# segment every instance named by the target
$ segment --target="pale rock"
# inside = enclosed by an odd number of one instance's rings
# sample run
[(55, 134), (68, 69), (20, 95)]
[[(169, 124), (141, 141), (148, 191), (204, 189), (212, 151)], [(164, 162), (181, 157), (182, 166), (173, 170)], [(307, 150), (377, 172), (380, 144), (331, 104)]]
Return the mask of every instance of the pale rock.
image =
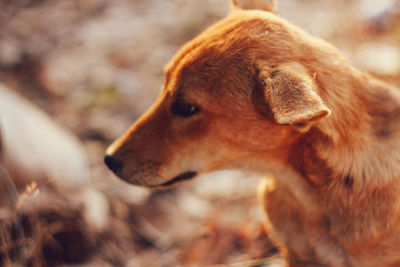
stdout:
[(90, 183), (90, 173), (87, 155), (78, 139), (72, 134), (55, 123), (51, 117), (0, 83), (0, 164), (4, 166), (8, 171), (17, 185), (23, 186), (28, 183), (35, 181), (39, 184), (49, 180), (57, 186), (73, 188), (78, 187)]
[(210, 199), (216, 198), (233, 199), (253, 196), (256, 195), (256, 189), (260, 178), (251, 175), (236, 171), (221, 171), (219, 172), (211, 173), (203, 176), (198, 179), (196, 179), (194, 188), (195, 188), (197, 194), (205, 198)]
[(393, 45), (380, 43), (366, 43), (360, 46), (356, 51), (355, 56), (356, 64), (362, 68), (366, 70), (377, 74), (386, 75), (393, 75), (397, 74), (400, 70), (400, 52), (399, 48)]
[(377, 1), (365, 0), (361, 0), (357, 2), (357, 9), (362, 13), (364, 17), (372, 17), (380, 14), (394, 5), (395, 0), (381, 0)]
[(22, 56), (22, 50), (19, 45), (18, 42), (13, 39), (2, 39), (4, 40), (0, 40), (0, 64), (3, 65), (7, 66), (11, 65), (16, 64), (21, 60)]
[(117, 185), (113, 194), (116, 198), (117, 197), (121, 198), (124, 202), (134, 205), (138, 205), (142, 204), (147, 200), (151, 193), (151, 191), (146, 188), (131, 185), (119, 180), (120, 179), (116, 178), (114, 183), (118, 183), (118, 187)]
[(187, 215), (194, 218), (203, 218), (207, 216), (213, 209), (213, 208), (210, 202), (186, 191), (181, 191), (178, 197), (178, 201), (177, 202), (179, 206), (180, 209)]
[(94, 189), (90, 188), (84, 188), (80, 194), (79, 200), (83, 206), (83, 217), (85, 221), (88, 225), (92, 227), (96, 230), (103, 230), (107, 225), (109, 221), (110, 213), (110, 208), (108, 200), (102, 193)]

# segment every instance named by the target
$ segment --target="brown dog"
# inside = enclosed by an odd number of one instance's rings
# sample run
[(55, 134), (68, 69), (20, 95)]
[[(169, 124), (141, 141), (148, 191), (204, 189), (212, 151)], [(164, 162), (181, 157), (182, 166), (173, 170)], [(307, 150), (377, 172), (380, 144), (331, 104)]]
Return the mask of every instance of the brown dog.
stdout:
[(161, 96), (151, 109), (131, 127), (126, 134), (112, 144), (107, 151), (106, 163), (119, 177), (133, 184), (156, 188), (167, 187), (211, 171), (232, 168), (254, 171), (272, 177), (265, 180), (262, 198), (267, 216), (266, 226), (271, 238), (275, 241), (290, 266), (320, 265), (331, 266), (400, 266), (400, 91), (354, 68), (328, 43), (314, 38), (275, 15), (273, 1), (234, 1), (230, 14), (185, 45), (166, 68), (164, 88)]

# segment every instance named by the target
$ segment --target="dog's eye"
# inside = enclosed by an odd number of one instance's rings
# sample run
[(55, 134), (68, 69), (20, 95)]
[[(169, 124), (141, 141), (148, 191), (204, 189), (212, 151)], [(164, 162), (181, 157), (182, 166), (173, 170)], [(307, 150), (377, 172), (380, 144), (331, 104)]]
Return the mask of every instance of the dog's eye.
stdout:
[(192, 116), (196, 114), (200, 111), (200, 108), (195, 105), (192, 104), (183, 100), (177, 100), (172, 104), (171, 108), (171, 112), (175, 115), (182, 117), (188, 117)]

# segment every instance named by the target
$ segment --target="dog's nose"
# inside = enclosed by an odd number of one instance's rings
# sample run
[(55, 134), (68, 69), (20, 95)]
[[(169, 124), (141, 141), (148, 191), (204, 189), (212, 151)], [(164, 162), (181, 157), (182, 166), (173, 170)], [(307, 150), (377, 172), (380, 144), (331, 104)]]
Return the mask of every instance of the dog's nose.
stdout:
[(123, 163), (117, 159), (113, 156), (109, 155), (107, 155), (104, 157), (104, 161), (108, 168), (114, 172), (116, 172), (122, 168), (123, 167)]

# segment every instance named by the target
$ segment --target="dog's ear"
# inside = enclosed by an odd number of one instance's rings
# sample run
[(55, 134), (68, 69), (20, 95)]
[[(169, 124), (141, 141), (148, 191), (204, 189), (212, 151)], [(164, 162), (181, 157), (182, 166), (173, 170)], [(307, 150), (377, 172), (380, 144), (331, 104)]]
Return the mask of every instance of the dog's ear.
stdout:
[(276, 4), (275, 0), (231, 0), (231, 6), (234, 8), (247, 9), (251, 9), (262, 10), (274, 13), (276, 13)]
[(330, 111), (323, 102), (317, 91), (317, 86), (315, 82), (315, 73), (312, 77), (300, 63), (286, 63), (273, 68), (269, 68), (259, 64), (259, 79), (264, 91), (265, 98), (273, 114), (275, 121), (280, 124), (293, 125), (299, 128), (307, 130), (312, 124), (329, 115)]

